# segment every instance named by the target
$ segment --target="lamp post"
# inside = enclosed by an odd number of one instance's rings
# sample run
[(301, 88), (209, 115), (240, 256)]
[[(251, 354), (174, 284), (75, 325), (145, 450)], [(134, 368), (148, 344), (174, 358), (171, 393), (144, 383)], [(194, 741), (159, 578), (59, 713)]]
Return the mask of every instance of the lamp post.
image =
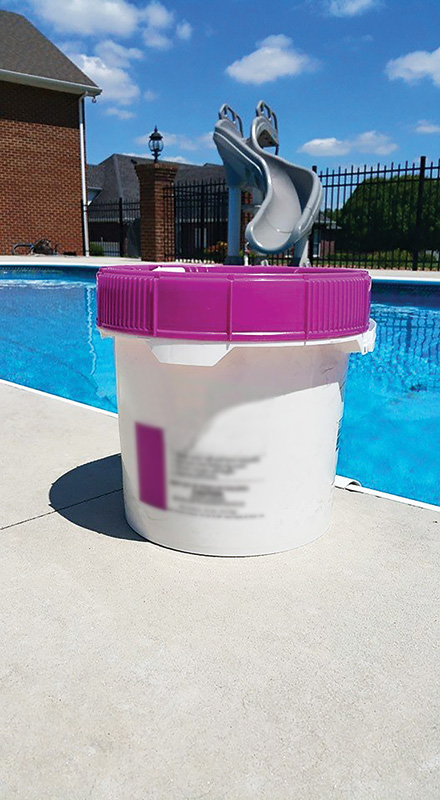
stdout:
[(150, 134), (149, 139), (149, 148), (154, 158), (154, 162), (157, 162), (159, 156), (163, 149), (163, 138), (155, 125), (154, 131)]

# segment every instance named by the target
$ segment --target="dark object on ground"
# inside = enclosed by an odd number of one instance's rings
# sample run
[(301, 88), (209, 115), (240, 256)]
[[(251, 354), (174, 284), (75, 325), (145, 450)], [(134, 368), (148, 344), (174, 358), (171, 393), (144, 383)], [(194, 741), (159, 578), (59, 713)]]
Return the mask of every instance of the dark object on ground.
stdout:
[(58, 245), (56, 244), (52, 247), (50, 240), (43, 238), (34, 243), (17, 243), (13, 245), (12, 252), (13, 256), (17, 254), (17, 250), (21, 248), (26, 248), (26, 255), (33, 254), (56, 255)]

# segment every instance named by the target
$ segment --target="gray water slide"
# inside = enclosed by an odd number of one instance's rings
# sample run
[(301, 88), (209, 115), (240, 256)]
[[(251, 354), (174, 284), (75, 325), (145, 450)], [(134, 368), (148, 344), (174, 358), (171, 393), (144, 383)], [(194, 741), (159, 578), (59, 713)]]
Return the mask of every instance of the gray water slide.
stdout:
[[(261, 253), (273, 254), (285, 251), (294, 245), (295, 263), (305, 263), (307, 239), (320, 209), (322, 193), (320, 181), (313, 171), (294, 165), (278, 156), (279, 139), (276, 114), (263, 102), (259, 102), (249, 138), (244, 139), (241, 118), (227, 105), (221, 107), (214, 132), (214, 141), (225, 166), (229, 197), (228, 261), (238, 256), (239, 246), (241, 202), (241, 191), (252, 190), (255, 213), (253, 218), (246, 227), (245, 236), (251, 248)], [(265, 152), (266, 147), (275, 147), (275, 155)]]

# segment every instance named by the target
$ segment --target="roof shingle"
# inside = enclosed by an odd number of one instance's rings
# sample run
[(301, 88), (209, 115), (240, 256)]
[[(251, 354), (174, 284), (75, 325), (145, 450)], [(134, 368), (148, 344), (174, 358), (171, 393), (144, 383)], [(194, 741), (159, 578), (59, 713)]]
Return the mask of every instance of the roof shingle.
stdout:
[(12, 76), (23, 75), (23, 82), (27, 82), (25, 76), (64, 82), (73, 86), (89, 88), (91, 94), (99, 94), (101, 89), (90, 79), (83, 72), (31, 23), (23, 16), (14, 12), (0, 11), (0, 69), (3, 73), (0, 78), (8, 81), (8, 73)]
[[(139, 184), (135, 168), (136, 164), (148, 163), (152, 159), (121, 154), (114, 154), (97, 165), (88, 165), (88, 184), (90, 188), (102, 189), (93, 202), (93, 206), (109, 203), (117, 202), (120, 196), (126, 202), (139, 202)], [(175, 182), (179, 183), (186, 182), (199, 182), (211, 180), (223, 181), (225, 176), (223, 165), (214, 164), (195, 165), (187, 164), (179, 164)]]

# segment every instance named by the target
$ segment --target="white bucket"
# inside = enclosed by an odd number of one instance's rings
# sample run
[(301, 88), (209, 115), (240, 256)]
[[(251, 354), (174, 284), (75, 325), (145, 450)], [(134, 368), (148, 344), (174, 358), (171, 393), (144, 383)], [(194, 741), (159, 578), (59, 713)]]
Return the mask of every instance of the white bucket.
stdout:
[(329, 527), (345, 381), (350, 352), (368, 352), (374, 348), (375, 324), (371, 323), (369, 331), (355, 336), (320, 341), (235, 343), (178, 341), (114, 333), (117, 374), (124, 499), (127, 521), (140, 535), (160, 545), (194, 553), (235, 556), (265, 554), (294, 548), (319, 538)]

